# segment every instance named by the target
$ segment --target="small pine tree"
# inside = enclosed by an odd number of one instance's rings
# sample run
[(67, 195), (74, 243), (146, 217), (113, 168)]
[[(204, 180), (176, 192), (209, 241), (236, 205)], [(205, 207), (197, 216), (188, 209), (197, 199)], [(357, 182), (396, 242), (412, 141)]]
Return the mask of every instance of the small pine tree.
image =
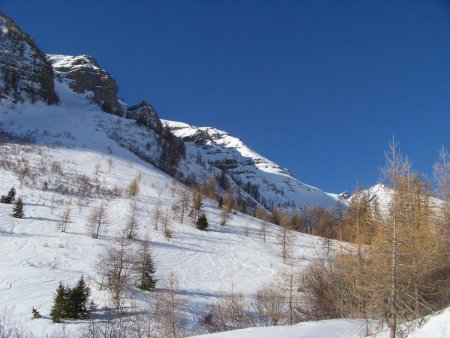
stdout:
[(42, 318), (42, 316), (39, 312), (34, 306), (32, 309), (32, 313), (33, 319), (38, 319)]
[(137, 254), (136, 260), (134, 266), (135, 271), (138, 275), (138, 287), (142, 290), (149, 291), (155, 288), (156, 282), (157, 281), (154, 277), (155, 269), (153, 260), (150, 253), (149, 240), (146, 238), (143, 242), (141, 247)]
[(65, 305), (67, 297), (67, 288), (60, 282), (55, 294), (52, 308), (50, 314), (51, 317), (54, 323), (60, 323), (62, 319), (66, 317), (66, 310)]
[(206, 231), (208, 227), (208, 221), (205, 214), (202, 214), (197, 221), (196, 224), (197, 229), (204, 231)]
[(84, 319), (89, 318), (90, 314), (89, 303), (90, 292), (91, 294), (90, 288), (86, 284), (82, 275), (75, 287), (70, 290), (67, 298), (67, 317), (75, 319)]
[(15, 198), (16, 192), (14, 187), (12, 187), (9, 191), (7, 195), (8, 196), (1, 196), (0, 201), (1, 203), (8, 204), (12, 204), (15, 200)]
[(16, 218), (23, 218), (24, 216), (23, 207), (23, 203), (21, 198), (18, 198), (14, 205), (13, 212), (12, 216)]

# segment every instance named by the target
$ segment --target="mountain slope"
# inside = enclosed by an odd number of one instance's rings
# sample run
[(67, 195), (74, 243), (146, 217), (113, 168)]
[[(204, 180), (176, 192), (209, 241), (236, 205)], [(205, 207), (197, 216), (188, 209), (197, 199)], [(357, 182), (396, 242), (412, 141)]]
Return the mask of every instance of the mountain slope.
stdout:
[(323, 192), (319, 189), (303, 183), (294, 178), (287, 170), (258, 154), (251, 149), (241, 140), (223, 131), (209, 127), (195, 127), (183, 123), (164, 120), (164, 122), (174, 134), (185, 141), (187, 152), (187, 159), (193, 161), (201, 167), (201, 169), (187, 167), (183, 170), (185, 174), (196, 174), (201, 180), (212, 175), (216, 177), (219, 182), (223, 181), (223, 177), (227, 177), (227, 184), (237, 191), (251, 205), (259, 205), (270, 211), (274, 204), (288, 212), (298, 212), (306, 205), (311, 206), (320, 205), (326, 207), (334, 207), (338, 198), (336, 195)]
[[(60, 106), (26, 103), (2, 110), (0, 117), (4, 134), (9, 137), (9, 142), (1, 143), (0, 180), (1, 195), (14, 185), (25, 203), (25, 219), (11, 218), (11, 205), (0, 204), (0, 272), (0, 296), (3, 306), (36, 335), (50, 334), (59, 328), (48, 318), (54, 292), (60, 280), (72, 286), (83, 273), (93, 291), (93, 297), (103, 312), (109, 304), (109, 294), (98, 289), (95, 281), (100, 278), (96, 267), (115, 237), (127, 224), (131, 200), (124, 196), (123, 190), (134, 177), (140, 177), (140, 193), (134, 201), (139, 209), (137, 221), (141, 225), (136, 237), (140, 239), (149, 233), (159, 281), (174, 271), (178, 274), (182, 298), (187, 299), (186, 318), (202, 314), (210, 304), (230, 291), (241, 292), (249, 298), (257, 287), (269, 282), (279, 271), (287, 267), (280, 256), (277, 235), (278, 227), (266, 224), (266, 242), (260, 235), (261, 221), (238, 213), (232, 216), (227, 227), (220, 226), (220, 212), (213, 201), (205, 200), (203, 209), (210, 223), (210, 230), (206, 232), (198, 231), (187, 217), (182, 224), (171, 210), (177, 192), (186, 189), (183, 185), (175, 183), (172, 178), (110, 139), (101, 126), (128, 123), (129, 133), (152, 133), (130, 120), (104, 113), (83, 95), (75, 93), (65, 83), (57, 83), (56, 87), (61, 100)], [(302, 265), (315, 258), (320, 239), (295, 232), (294, 255)], [(101, 232), (99, 240), (91, 238), (86, 227), (91, 209), (103, 201), (108, 203), (109, 222)], [(168, 242), (161, 229), (155, 231), (151, 215), (157, 203), (170, 215), (170, 225), (174, 236)], [(71, 221), (65, 234), (57, 230), (65, 206), (71, 207)], [(129, 292), (141, 306), (147, 306), (144, 294), (132, 287)], [(82, 323), (70, 322), (65, 327), (75, 337)], [(30, 320), (32, 306), (45, 317), (40, 320)], [(29, 172), (22, 178), (19, 169), (26, 164)], [(20, 145), (15, 142), (25, 139), (33, 141), (32, 145)], [(140, 241), (131, 243), (131, 249), (136, 250)], [(87, 176), (89, 184), (86, 190), (84, 183)]]

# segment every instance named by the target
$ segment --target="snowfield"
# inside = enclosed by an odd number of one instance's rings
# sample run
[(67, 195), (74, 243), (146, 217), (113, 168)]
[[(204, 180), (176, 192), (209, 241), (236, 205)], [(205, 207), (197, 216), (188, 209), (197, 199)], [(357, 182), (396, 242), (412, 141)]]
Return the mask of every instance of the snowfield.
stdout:
[[(365, 320), (352, 320), (337, 319), (333, 320), (325, 320), (313, 322), (306, 322), (286, 327), (276, 327), (254, 328), (223, 332), (198, 336), (198, 338), (271, 338), (275, 337), (292, 338), (327, 338), (331, 337), (338, 338), (364, 337), (367, 324)], [(450, 337), (450, 307), (435, 315), (430, 317), (424, 325), (408, 336), (411, 338), (446, 338)], [(367, 336), (375, 338), (388, 338), (390, 333), (386, 329), (375, 335)], [(376, 329), (376, 322), (372, 320), (369, 324), (374, 333)]]
[[(62, 101), (61, 106), (31, 105), (1, 105), (0, 118), (3, 129), (35, 140), (36, 145), (24, 146), (5, 144), (1, 146), (3, 159), (13, 161), (27, 161), (29, 166), (40, 173), (36, 178), (25, 177), (22, 186), (16, 174), (10, 170), (0, 169), (0, 193), (4, 196), (13, 185), (18, 196), (23, 198), (25, 216), (22, 220), (11, 217), (12, 205), (0, 204), (0, 291), (1, 307), (7, 310), (37, 336), (51, 334), (59, 325), (53, 323), (49, 317), (53, 296), (59, 282), (73, 286), (82, 274), (91, 287), (94, 299), (100, 309), (110, 306), (107, 292), (97, 290), (95, 281), (99, 279), (96, 267), (117, 234), (125, 227), (130, 210), (130, 199), (122, 197), (108, 197), (108, 221), (97, 240), (90, 237), (86, 226), (91, 207), (99, 205), (102, 200), (97, 196), (82, 197), (53, 191), (51, 186), (57, 182), (73, 189), (77, 178), (86, 175), (109, 191), (123, 190), (133, 178), (140, 177), (140, 194), (134, 199), (139, 209), (138, 222), (140, 226), (137, 238), (142, 239), (148, 234), (151, 239), (151, 247), (157, 270), (156, 277), (161, 281), (174, 271), (178, 277), (182, 296), (187, 300), (186, 312), (190, 318), (200, 316), (208, 305), (233, 290), (251, 298), (257, 288), (272, 280), (279, 272), (289, 267), (282, 260), (277, 239), (277, 226), (266, 224), (266, 243), (261, 237), (261, 221), (236, 212), (226, 226), (220, 226), (220, 212), (215, 201), (205, 200), (203, 209), (208, 218), (210, 226), (207, 232), (198, 231), (187, 216), (182, 224), (176, 218), (170, 221), (174, 236), (169, 242), (160, 230), (155, 230), (151, 212), (157, 203), (169, 213), (176, 194), (185, 188), (170, 177), (118, 145), (105, 134), (103, 127), (122, 119), (100, 111), (83, 96), (72, 92), (65, 84), (57, 83), (57, 89)], [(294, 256), (301, 265), (306, 265), (316, 257), (321, 248), (320, 239), (295, 232)], [(59, 226), (65, 206), (71, 206), (71, 220), (66, 233), (59, 232)], [(145, 295), (135, 288), (129, 292), (145, 307)], [(80, 323), (68, 321), (64, 324), (69, 332), (77, 331)], [(33, 306), (45, 317), (39, 320), (30, 319)], [(128, 119), (119, 123), (129, 123), (130, 133), (140, 132), (139, 128)], [(59, 163), (61, 174), (53, 172), (54, 163)], [(45, 182), (50, 183), (50, 190), (43, 189)], [(131, 245), (137, 249), (139, 240)]]
[[(33, 145), (21, 146), (13, 142), (0, 145), (1, 163), (16, 163), (20, 169), (27, 164), (33, 174), (22, 176), (6, 165), (0, 166), (0, 194), (4, 196), (13, 185), (23, 200), (25, 217), (18, 219), (12, 217), (12, 205), (0, 204), (0, 308), (38, 337), (50, 336), (63, 329), (71, 337), (75, 337), (83, 322), (67, 320), (62, 324), (53, 324), (49, 316), (54, 293), (60, 281), (72, 287), (83, 274), (92, 291), (92, 297), (98, 306), (100, 313), (111, 306), (108, 294), (97, 287), (99, 276), (97, 267), (114, 239), (125, 227), (131, 211), (131, 199), (118, 194), (136, 177), (140, 183), (140, 192), (133, 200), (137, 207), (139, 228), (131, 247), (134, 251), (146, 235), (150, 236), (152, 255), (156, 264), (156, 278), (161, 281), (173, 272), (178, 276), (181, 296), (185, 299), (186, 327), (193, 326), (192, 318), (199, 318), (212, 303), (231, 292), (241, 293), (247, 298), (253, 297), (257, 289), (269, 282), (280, 273), (289, 269), (289, 265), (283, 262), (277, 237), (278, 227), (239, 213), (234, 213), (226, 226), (220, 226), (220, 212), (215, 201), (205, 199), (203, 208), (210, 225), (207, 232), (197, 230), (187, 215), (182, 223), (172, 216), (171, 208), (175, 199), (186, 188), (150, 164), (145, 162), (110, 138), (108, 126), (118, 125), (127, 133), (124, 137), (146, 136), (145, 130), (131, 121), (101, 112), (96, 106), (90, 104), (86, 96), (73, 93), (66, 84), (57, 83), (56, 87), (62, 102), (60, 106), (47, 106), (43, 104), (27, 104), (15, 106), (8, 103), (0, 105), (0, 127), (5, 132), (10, 132), (33, 141)], [(256, 328), (208, 335), (203, 337), (358, 337), (365, 321), (331, 320), (327, 321), (302, 323), (291, 327)], [(294, 232), (293, 256), (296, 266), (302, 268), (318, 258), (323, 250), (321, 238)], [(412, 337), (449, 337), (450, 309), (430, 321)], [(91, 238), (86, 227), (91, 209), (103, 200), (108, 204), (108, 222), (101, 230), (98, 239)], [(169, 215), (173, 238), (167, 240), (160, 229), (154, 230), (153, 211), (157, 204)], [(146, 294), (132, 286), (128, 291), (129, 298), (143, 308), (148, 306)], [(82, 196), (73, 192), (82, 189), (83, 177), (88, 177), (97, 190)], [(71, 209), (70, 222), (65, 233), (59, 231), (62, 215), (66, 207)], [(31, 319), (31, 311), (34, 306), (40, 313), (43, 319)], [(262, 225), (266, 228), (265, 242), (261, 233)]]

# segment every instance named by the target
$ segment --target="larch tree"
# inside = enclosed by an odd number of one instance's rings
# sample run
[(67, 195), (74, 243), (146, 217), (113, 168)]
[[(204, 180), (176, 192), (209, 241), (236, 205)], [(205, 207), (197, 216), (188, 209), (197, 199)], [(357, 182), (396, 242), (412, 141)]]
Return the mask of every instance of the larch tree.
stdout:
[(97, 238), (100, 234), (102, 228), (108, 224), (108, 213), (106, 201), (102, 201), (98, 206), (92, 208), (88, 218), (89, 224), (88, 222), (88, 227), (90, 234), (92, 238)]
[(151, 217), (154, 225), (154, 229), (157, 230), (158, 230), (158, 226), (161, 220), (162, 212), (161, 203), (159, 198), (157, 202), (154, 206), (151, 213)]
[(130, 281), (131, 275), (132, 264), (131, 260), (130, 243), (125, 233), (122, 233), (117, 236), (115, 242), (108, 249), (106, 255), (103, 260), (99, 263), (98, 267), (101, 277), (99, 284), (101, 289), (109, 291), (112, 302), (116, 309), (120, 309), (123, 307), (125, 290)]
[(169, 276), (163, 283), (163, 287), (156, 293), (156, 301), (154, 307), (154, 316), (159, 326), (159, 330), (163, 335), (165, 337), (175, 338), (182, 337), (183, 335), (180, 321), (182, 320), (183, 316), (182, 308), (186, 302), (179, 294), (179, 282), (176, 274), (172, 272)]
[(131, 201), (130, 205), (130, 209), (127, 222), (126, 230), (125, 230), (127, 234), (127, 239), (131, 239), (135, 238), (138, 227), (139, 229), (138, 214), (139, 210), (137, 205), (135, 201)]
[(202, 207), (202, 196), (199, 190), (195, 188), (193, 188), (192, 193), (191, 204), (192, 202), (192, 216), (194, 224), (196, 223), (200, 215), (200, 214)]
[(294, 238), (291, 230), (292, 226), (288, 217), (289, 216), (285, 215), (281, 217), (280, 222), (279, 231), (277, 236), (278, 242), (281, 248), (281, 256), (285, 262), (292, 257), (292, 246)]
[(69, 224), (71, 220), (70, 219), (71, 209), (69, 204), (66, 204), (63, 212), (61, 215), (61, 222), (59, 226), (61, 232), (66, 232), (68, 224)]
[(226, 225), (230, 217), (234, 202), (233, 197), (231, 192), (226, 192), (223, 198), (222, 207), (220, 215), (221, 220), (220, 223), (222, 226)]
[(392, 194), (383, 223), (376, 232), (371, 244), (371, 258), (376, 268), (372, 269), (374, 277), (373, 286), (374, 302), (377, 308), (378, 315), (390, 327), (390, 337), (395, 338), (398, 333), (402, 334), (412, 329), (418, 324), (415, 320), (419, 318), (433, 310), (432, 294), (439, 291), (432, 278), (441, 263), (439, 257), (443, 247), (439, 230), (434, 221), (434, 212), (430, 205), (430, 195), (428, 185), (421, 180), (420, 176), (412, 172), (410, 163), (399, 151), (397, 143), (391, 142), (390, 151), (386, 157), (386, 166), (383, 171), (385, 176), (387, 185), (390, 189)]

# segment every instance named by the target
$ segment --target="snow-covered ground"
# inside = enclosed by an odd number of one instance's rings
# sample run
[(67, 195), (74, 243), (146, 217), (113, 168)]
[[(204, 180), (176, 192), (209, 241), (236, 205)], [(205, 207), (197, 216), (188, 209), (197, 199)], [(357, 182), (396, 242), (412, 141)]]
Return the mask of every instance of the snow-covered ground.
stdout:
[[(291, 326), (285, 327), (250, 328), (246, 329), (196, 336), (199, 338), (271, 338), (275, 337), (292, 338), (349, 338), (364, 337), (368, 324), (372, 333), (377, 331), (377, 326), (375, 320), (368, 323), (364, 320), (356, 320), (336, 319), (334, 320), (326, 320), (311, 322), (306, 322)], [(450, 307), (439, 313), (429, 317), (425, 324), (420, 328), (411, 333), (408, 337), (413, 338), (446, 338), (450, 337)], [(375, 338), (389, 338), (389, 332), (386, 328), (374, 335), (368, 336)]]
[[(112, 123), (129, 123), (129, 133), (140, 132), (132, 122), (101, 112), (82, 95), (74, 94), (65, 84), (56, 84), (62, 102), (60, 106), (33, 105), (1, 106), (0, 117), (3, 129), (34, 138), (38, 145), (26, 146), (7, 144), (1, 146), (3, 159), (19, 163), (24, 159), (38, 176), (33, 178), (25, 177), (22, 187), (17, 176), (12, 170), (0, 169), (0, 194), (5, 195), (12, 186), (16, 187), (18, 197), (23, 197), (25, 217), (21, 219), (12, 218), (12, 205), (0, 204), (0, 291), (1, 307), (7, 309), (29, 329), (38, 336), (50, 333), (58, 326), (49, 319), (53, 296), (59, 281), (72, 286), (83, 274), (93, 291), (93, 298), (100, 308), (108, 305), (108, 294), (97, 289), (95, 282), (98, 277), (95, 267), (117, 234), (125, 227), (130, 210), (130, 199), (123, 197), (108, 197), (108, 222), (97, 239), (90, 238), (86, 226), (91, 208), (101, 203), (101, 198), (94, 194), (83, 198), (68, 193), (63, 194), (51, 189), (58, 181), (69, 190), (83, 174), (110, 191), (125, 188), (133, 178), (140, 177), (140, 194), (134, 199), (138, 207), (139, 239), (150, 236), (152, 253), (156, 262), (156, 277), (161, 281), (173, 271), (179, 278), (181, 293), (188, 301), (186, 310), (191, 316), (198, 316), (204, 312), (206, 306), (233, 290), (251, 298), (257, 288), (272, 280), (277, 273), (288, 267), (281, 259), (276, 227), (267, 223), (265, 243), (261, 235), (261, 221), (242, 214), (234, 214), (226, 226), (220, 226), (220, 212), (215, 202), (205, 199), (203, 209), (208, 218), (210, 226), (207, 232), (198, 231), (187, 216), (182, 224), (172, 217), (170, 224), (175, 236), (168, 242), (160, 230), (153, 230), (152, 209), (158, 203), (172, 215), (171, 208), (177, 192), (185, 189), (182, 185), (174, 183), (173, 179), (118, 145), (105, 134), (103, 126)], [(295, 233), (294, 255), (301, 267), (315, 258), (320, 247), (320, 240), (316, 237)], [(65, 234), (57, 230), (64, 210), (68, 204), (71, 210), (71, 221)], [(38, 320), (31, 320), (31, 310), (34, 306), (45, 318)], [(76, 330), (78, 323), (68, 323), (68, 330)], [(46, 191), (43, 184), (50, 181), (50, 188)], [(54, 167), (60, 162), (60, 172)]]
[[(20, 185), (20, 176), (6, 165), (0, 166), (0, 194), (4, 196), (13, 185), (17, 189), (17, 197), (22, 197), (25, 207), (23, 219), (12, 218), (12, 205), (0, 204), (0, 307), (35, 335), (41, 337), (51, 334), (60, 328), (62, 324), (53, 324), (49, 316), (54, 293), (60, 281), (71, 286), (83, 275), (92, 289), (92, 297), (100, 308), (110, 306), (108, 294), (98, 289), (95, 282), (99, 277), (96, 267), (119, 232), (124, 229), (131, 210), (129, 198), (114, 196), (115, 192), (122, 190), (135, 178), (140, 179), (140, 193), (133, 199), (137, 206), (139, 227), (136, 239), (142, 239), (148, 234), (151, 240), (151, 249), (156, 265), (156, 278), (161, 281), (174, 271), (178, 275), (181, 295), (187, 301), (185, 309), (188, 318), (198, 318), (208, 306), (233, 290), (251, 298), (257, 289), (270, 281), (280, 272), (289, 268), (280, 255), (281, 249), (277, 239), (278, 227), (266, 223), (266, 237), (264, 242), (261, 233), (261, 221), (239, 213), (233, 214), (227, 226), (220, 226), (220, 213), (216, 202), (205, 199), (203, 210), (207, 216), (210, 226), (207, 232), (198, 231), (187, 216), (182, 224), (172, 216), (171, 207), (177, 195), (186, 188), (119, 145), (108, 136), (109, 126), (119, 124), (126, 137), (145, 136), (144, 130), (131, 121), (103, 113), (83, 95), (75, 94), (64, 84), (57, 83), (57, 90), (62, 102), (60, 106), (47, 106), (40, 103), (19, 105), (4, 104), (0, 106), (1, 129), (33, 139), (37, 144), (30, 146), (21, 146), (13, 143), (0, 145), (1, 161), (15, 163), (20, 167), (26, 164), (33, 170)], [(290, 327), (258, 328), (206, 336), (214, 337), (357, 337), (361, 331), (362, 321), (333, 320), (329, 321), (304, 323)], [(297, 266), (304, 267), (317, 258), (323, 248), (320, 238), (294, 232), (293, 256)], [(86, 227), (90, 210), (99, 204), (106, 199), (108, 207), (108, 220), (98, 239), (90, 238)], [(422, 338), (427, 331), (434, 337), (444, 337), (449, 334), (448, 324), (450, 315), (448, 311), (433, 318), (415, 335)], [(155, 230), (152, 218), (153, 209), (158, 203), (171, 217), (170, 226), (174, 234), (169, 242), (160, 230)], [(82, 175), (90, 178), (92, 184), (101, 187), (103, 192), (93, 192), (82, 197), (69, 193), (78, 187)], [(71, 210), (71, 220), (65, 233), (60, 232), (58, 228), (64, 210), (69, 205)], [(76, 337), (75, 331), (80, 328), (80, 322), (68, 321), (63, 325), (70, 336)], [(133, 288), (130, 293), (145, 307), (144, 294)], [(43, 315), (42, 319), (30, 319), (33, 306)], [(132, 249), (137, 249), (138, 240), (132, 244)]]

